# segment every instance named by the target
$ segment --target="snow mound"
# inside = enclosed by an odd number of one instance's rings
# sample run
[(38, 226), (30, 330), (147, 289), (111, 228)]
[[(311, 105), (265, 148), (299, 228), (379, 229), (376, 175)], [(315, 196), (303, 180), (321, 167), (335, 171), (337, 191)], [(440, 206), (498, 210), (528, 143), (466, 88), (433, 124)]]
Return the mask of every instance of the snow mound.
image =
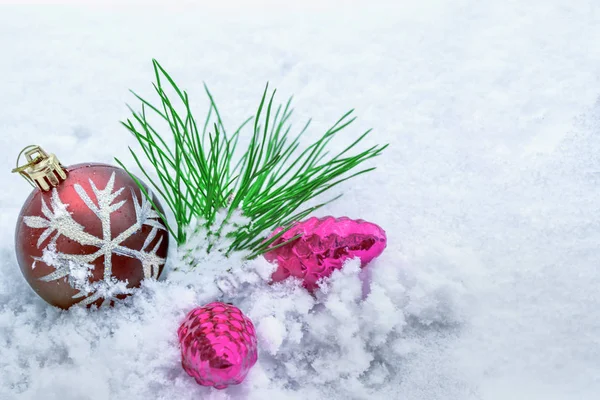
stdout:
[[(256, 327), (259, 341), (259, 360), (243, 384), (226, 390), (231, 397), (263, 398), (268, 395), (283, 398), (310, 395), (311, 390), (328, 391), (337, 398), (368, 398), (395, 379), (413, 352), (423, 347), (414, 332), (435, 328), (436, 334), (450, 334), (461, 326), (460, 303), (465, 301), (464, 283), (448, 275), (416, 268), (394, 257), (382, 257), (361, 271), (359, 259), (350, 260), (323, 283), (313, 297), (294, 278), (271, 285), (269, 277), (276, 267), (261, 258), (245, 262), (237, 255), (227, 258), (207, 254), (201, 245), (195, 258), (198, 263), (193, 270), (176, 253), (163, 281), (148, 281), (129, 298), (112, 308), (89, 310), (77, 307), (65, 312), (46, 307), (38, 300), (23, 307), (18, 291), (27, 291), (22, 285), (2, 285), (0, 294), (6, 302), (0, 313), (0, 330), (4, 356), (0, 361), (4, 382), (0, 394), (37, 398), (56, 392), (57, 399), (148, 398), (230, 398), (223, 394), (216, 394), (214, 389), (200, 387), (182, 371), (176, 332), (180, 322), (191, 308), (213, 301), (232, 302), (251, 318)], [(63, 390), (71, 397), (60, 397)], [(443, 267), (450, 271), (452, 266), (446, 263)], [(192, 237), (190, 243), (203, 240)]]

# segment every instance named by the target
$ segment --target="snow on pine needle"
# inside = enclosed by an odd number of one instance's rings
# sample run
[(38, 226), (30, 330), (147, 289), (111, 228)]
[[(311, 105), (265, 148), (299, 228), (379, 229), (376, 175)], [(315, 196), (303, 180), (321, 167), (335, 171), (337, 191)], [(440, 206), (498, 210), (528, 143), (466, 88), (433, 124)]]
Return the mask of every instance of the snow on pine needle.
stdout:
[[(311, 207), (305, 205), (345, 181), (374, 170), (375, 167), (362, 167), (363, 163), (380, 155), (388, 145), (376, 145), (366, 149), (359, 149), (363, 141), (372, 131), (368, 130), (353, 140), (342, 150), (330, 155), (330, 141), (355, 121), (352, 110), (344, 114), (317, 140), (302, 150), (299, 141), (310, 126), (310, 120), (292, 139), (290, 119), (293, 112), (290, 98), (285, 105), (275, 105), (275, 90), (269, 95), (268, 84), (263, 93), (256, 114), (246, 120), (231, 134), (227, 132), (212, 94), (205, 85), (210, 106), (203, 125), (192, 115), (190, 99), (187, 92), (179, 88), (173, 79), (157, 61), (153, 60), (155, 79), (153, 86), (161, 102), (157, 106), (133, 92), (141, 104), (141, 112), (129, 107), (133, 116), (121, 124), (137, 139), (143, 155), (130, 148), (131, 154), (139, 168), (171, 210), (176, 226), (168, 224), (167, 228), (180, 246), (186, 242), (189, 225), (198, 221), (217, 233), (239, 211), (248, 219), (248, 223), (236, 225), (227, 235), (232, 239), (225, 250), (227, 255), (235, 251), (247, 251), (250, 259), (262, 254), (295, 222), (301, 220), (323, 206), (341, 196), (337, 196)], [(240, 154), (236, 152), (238, 141), (249, 127), (249, 145)], [(280, 226), (287, 229), (267, 239), (270, 232)], [(151, 163), (153, 173), (143, 166), (142, 155)], [(167, 124), (167, 130), (158, 129), (157, 123)], [(118, 163), (127, 170), (126, 166), (117, 158)]]

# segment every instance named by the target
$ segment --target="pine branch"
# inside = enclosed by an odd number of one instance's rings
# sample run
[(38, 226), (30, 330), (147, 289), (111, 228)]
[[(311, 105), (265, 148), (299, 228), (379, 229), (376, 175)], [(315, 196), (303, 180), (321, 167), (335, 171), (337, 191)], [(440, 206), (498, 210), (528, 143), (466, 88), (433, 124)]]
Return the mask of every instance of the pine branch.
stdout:
[[(268, 247), (294, 223), (341, 196), (311, 207), (303, 208), (304, 204), (345, 181), (376, 169), (372, 168), (358, 169), (362, 163), (380, 155), (387, 145), (377, 145), (350, 155), (372, 131), (366, 131), (342, 151), (330, 157), (327, 149), (332, 139), (356, 120), (351, 109), (317, 140), (298, 153), (301, 137), (309, 128), (310, 120), (295, 137), (290, 140), (291, 97), (285, 105), (275, 105), (275, 91), (265, 87), (256, 115), (246, 120), (229, 137), (214, 99), (208, 88), (204, 85), (210, 104), (201, 132), (192, 113), (187, 92), (180, 89), (172, 78), (157, 61), (152, 60), (156, 81), (153, 85), (160, 102), (157, 107), (132, 91), (143, 107), (140, 113), (131, 110), (133, 117), (121, 123), (137, 140), (144, 155), (153, 168), (153, 175), (146, 170), (138, 153), (130, 149), (134, 160), (152, 186), (162, 197), (173, 214), (176, 226), (170, 226), (162, 214), (169, 231), (180, 245), (186, 244), (186, 228), (195, 220), (201, 222), (211, 235), (219, 237), (222, 227), (239, 211), (252, 222), (238, 226), (227, 234), (231, 244), (226, 252), (245, 251), (253, 258), (267, 251)], [(169, 145), (147, 116), (147, 111), (170, 127), (173, 145)], [(236, 151), (240, 134), (252, 122), (252, 135), (247, 148), (239, 156)], [(221, 226), (214, 226), (218, 213), (226, 210), (226, 217)], [(267, 236), (279, 226), (284, 228), (280, 234), (267, 240)], [(121, 161), (116, 161), (133, 176)]]

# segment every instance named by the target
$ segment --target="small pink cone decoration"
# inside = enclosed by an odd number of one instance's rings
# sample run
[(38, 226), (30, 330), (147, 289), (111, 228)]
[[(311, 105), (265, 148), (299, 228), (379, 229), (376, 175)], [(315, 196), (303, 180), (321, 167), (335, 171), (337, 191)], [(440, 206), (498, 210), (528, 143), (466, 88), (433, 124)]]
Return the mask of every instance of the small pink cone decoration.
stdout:
[[(322, 278), (330, 276), (334, 270), (342, 268), (344, 261), (356, 257), (360, 258), (362, 267), (381, 254), (385, 248), (387, 241), (385, 231), (377, 225), (359, 219), (353, 220), (347, 217), (335, 218), (330, 216), (322, 218), (312, 217), (295, 225), (274, 242), (271, 247), (284, 243), (298, 234), (303, 235), (293, 242), (269, 251), (264, 256), (270, 262), (277, 261), (277, 269), (272, 276), (273, 282), (279, 282), (291, 276), (303, 279), (303, 286), (312, 292), (318, 287), (317, 281)], [(281, 232), (282, 228), (278, 228), (271, 235)]]
[(182, 356), (182, 366), (189, 375), (195, 378), (198, 384), (223, 389), (229, 386), (241, 383), (257, 360), (257, 341), (254, 327), (251, 321), (236, 307), (225, 303), (213, 302), (202, 307), (198, 307), (189, 312), (178, 330)]

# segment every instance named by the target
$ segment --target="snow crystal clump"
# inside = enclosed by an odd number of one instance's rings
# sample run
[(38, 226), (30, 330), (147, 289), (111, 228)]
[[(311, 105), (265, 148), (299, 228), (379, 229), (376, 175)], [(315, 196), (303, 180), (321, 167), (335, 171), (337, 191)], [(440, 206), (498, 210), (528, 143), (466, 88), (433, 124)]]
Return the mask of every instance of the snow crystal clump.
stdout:
[[(7, 305), (0, 310), (1, 370), (0, 398), (44, 398), (62, 388), (73, 396), (65, 399), (152, 398), (192, 399), (197, 398), (233, 399), (292, 398), (372, 398), (398, 383), (415, 354), (425, 349), (428, 328), (437, 335), (451, 332), (465, 320), (460, 312), (466, 291), (462, 282), (452, 276), (455, 266), (447, 249), (437, 251), (429, 244), (427, 250), (405, 257), (392, 249), (361, 270), (359, 259), (348, 260), (343, 267), (321, 282), (312, 296), (295, 277), (273, 284), (269, 278), (277, 267), (260, 257), (247, 261), (247, 253), (237, 252), (224, 255), (231, 242), (224, 233), (233, 229), (225, 223), (220, 235), (212, 235), (200, 226), (190, 227), (187, 244), (170, 256), (162, 281), (146, 280), (130, 297), (116, 302), (113, 308), (91, 310), (77, 307), (64, 312), (49, 307), (26, 287), (16, 268), (8, 267), (7, 281), (14, 280), (18, 285), (0, 284), (0, 297)], [(198, 386), (182, 369), (176, 331), (188, 311), (213, 301), (231, 303), (240, 308), (255, 323), (259, 344), (259, 360), (242, 384), (217, 393), (212, 389)], [(128, 289), (114, 281), (106, 287), (89, 281), (90, 266), (70, 265), (70, 276), (81, 291), (98, 293), (109, 298)], [(43, 258), (51, 266), (54, 254), (49, 247)], [(246, 223), (236, 215), (231, 223)], [(15, 262), (6, 253), (3, 261)]]
[(176, 272), (169, 274), (167, 280), (202, 290), (197, 294), (205, 302), (217, 300), (234, 304), (250, 317), (256, 326), (259, 343), (259, 361), (248, 379), (264, 374), (284, 387), (291, 390), (302, 388), (309, 384), (321, 387), (334, 387), (337, 394), (344, 398), (351, 396), (368, 396), (395, 377), (406, 358), (416, 346), (407, 335), (412, 330), (433, 325), (442, 330), (458, 325), (462, 321), (459, 314), (453, 312), (464, 295), (462, 283), (452, 279), (446, 280), (425, 271), (413, 270), (404, 263), (385, 260), (385, 256), (361, 270), (359, 259), (348, 260), (342, 269), (334, 272), (331, 277), (320, 282), (320, 287), (313, 296), (302, 287), (300, 281), (294, 278), (278, 283), (272, 283), (270, 277), (276, 267), (261, 257), (250, 261), (244, 259), (243, 254), (234, 254), (229, 258), (207, 254), (202, 242), (206, 232), (190, 236), (190, 244), (179, 264), (192, 257), (198, 263), (190, 270), (189, 265), (179, 265)]

